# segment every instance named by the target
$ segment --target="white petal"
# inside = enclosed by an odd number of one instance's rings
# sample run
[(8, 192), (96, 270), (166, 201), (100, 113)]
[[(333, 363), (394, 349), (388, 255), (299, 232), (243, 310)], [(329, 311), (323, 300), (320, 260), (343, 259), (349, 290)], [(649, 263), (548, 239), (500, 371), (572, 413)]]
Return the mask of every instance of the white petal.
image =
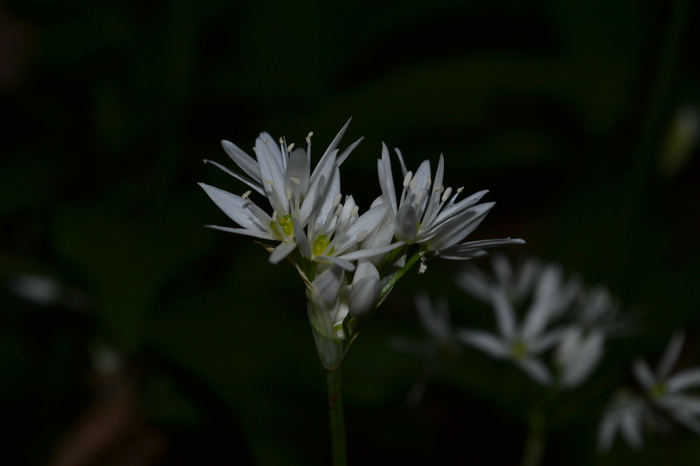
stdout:
[(378, 173), (380, 185), (383, 195), (393, 209), (393, 213), (397, 211), (397, 202), (391, 167), (390, 156), (386, 146), (382, 141), (382, 158), (377, 161), (378, 165)]
[(249, 207), (251, 201), (236, 195), (212, 186), (203, 183), (199, 183), (206, 193), (223, 212), (236, 223), (246, 229), (258, 231), (267, 231), (268, 229), (253, 213)]
[(492, 357), (499, 359), (508, 359), (510, 356), (510, 348), (504, 341), (493, 334), (485, 332), (472, 330), (459, 330), (456, 335), (458, 339), (464, 343), (475, 347), (483, 351)]
[(503, 289), (492, 289), (491, 298), (499, 331), (507, 340), (511, 340), (515, 335), (516, 330), (515, 313)]
[(205, 225), (205, 227), (231, 233), (244, 235), (262, 239), (273, 240), (280, 240), (267, 232), (254, 230), (250, 230), (242, 228), (234, 228), (212, 225)]
[(697, 368), (689, 369), (676, 374), (667, 380), (667, 388), (669, 392), (674, 393), (688, 388), (700, 386), (700, 367)]
[(483, 249), (518, 244), (523, 244), (526, 242), (522, 239), (500, 238), (502, 239), (481, 240), (456, 244), (452, 246), (443, 249), (439, 251), (439, 257), (450, 260), (465, 260), (489, 254)]
[(537, 359), (525, 358), (526, 359), (516, 360), (516, 364), (532, 378), (542, 385), (547, 385), (551, 384), (552, 377), (549, 371), (543, 362)]
[[(468, 235), (475, 230), (491, 209), (496, 204), (492, 202), (477, 205), (448, 220), (438, 228), (432, 228), (424, 235), (433, 237), (425, 242), (430, 251), (440, 251), (460, 242)], [(424, 238), (423, 233), (420, 238)]]
[(250, 177), (259, 184), (261, 183), (259, 164), (250, 156), (231, 142), (223, 139), (221, 142), (222, 147), (232, 160)]
[(684, 333), (682, 330), (676, 332), (672, 337), (668, 344), (666, 349), (657, 367), (657, 371), (656, 372), (659, 379), (665, 379), (669, 374), (675, 365), (681, 352), (684, 340)]
[(279, 244), (272, 253), (269, 260), (271, 263), (276, 264), (288, 256), (297, 246), (295, 241), (291, 239), (287, 239)]
[(656, 378), (646, 362), (640, 358), (637, 358), (633, 364), (633, 371), (636, 378), (638, 382), (645, 390), (649, 390), (653, 388), (656, 383)]
[(249, 186), (261, 195), (266, 195), (260, 184), (253, 180), (249, 178), (239, 174), (216, 162), (206, 159), (205, 158), (204, 162), (215, 166), (228, 174), (233, 177), (243, 182)]
[(355, 317), (363, 315), (375, 307), (380, 297), (381, 291), (381, 285), (378, 276), (368, 276), (361, 279), (353, 285), (350, 296), (349, 311), (351, 316)]

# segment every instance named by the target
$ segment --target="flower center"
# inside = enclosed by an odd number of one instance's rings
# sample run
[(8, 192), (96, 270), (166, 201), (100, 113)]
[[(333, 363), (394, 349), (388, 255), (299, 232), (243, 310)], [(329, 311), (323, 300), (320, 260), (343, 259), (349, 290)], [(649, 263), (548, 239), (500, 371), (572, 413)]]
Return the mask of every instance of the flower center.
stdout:
[(527, 348), (526, 344), (522, 341), (518, 340), (513, 343), (511, 347), (511, 352), (514, 358), (519, 360), (525, 357), (527, 353)]
[(657, 398), (660, 397), (666, 393), (666, 387), (664, 383), (662, 382), (658, 382), (652, 386), (650, 390), (650, 393), (653, 398)]
[(312, 254), (315, 256), (321, 255), (325, 251), (328, 246), (330, 242), (327, 235), (319, 235), (315, 240), (313, 244), (312, 250)]
[(291, 236), (294, 230), (292, 217), (289, 213), (283, 217), (271, 222), (271, 227), (276, 234), (281, 235), (280, 230), (279, 232), (278, 225), (279, 225), (284, 233), (284, 236)]

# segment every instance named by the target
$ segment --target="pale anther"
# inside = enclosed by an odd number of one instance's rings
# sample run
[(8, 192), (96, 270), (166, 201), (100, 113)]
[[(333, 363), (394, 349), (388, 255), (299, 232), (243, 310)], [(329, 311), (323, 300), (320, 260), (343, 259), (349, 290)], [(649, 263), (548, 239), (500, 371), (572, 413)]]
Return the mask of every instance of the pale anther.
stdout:
[(462, 193), (464, 189), (464, 187), (461, 187), (457, 189), (456, 192), (458, 193)]
[(444, 202), (450, 197), (452, 191), (452, 187), (448, 187), (443, 194), (441, 199), (443, 203)]
[(356, 206), (351, 210), (350, 215), (351, 217), (355, 215), (359, 212), (359, 208), (360, 207)]
[(291, 190), (288, 188), (286, 191), (287, 198), (290, 200), (291, 200), (292, 196)]
[(298, 185), (302, 184), (301, 183), (301, 180), (297, 178), (293, 177), (288, 178), (294, 183)]
[(341, 200), (342, 200), (342, 196), (339, 192), (334, 198), (332, 204), (333, 207), (335, 207), (339, 205)]
[(244, 193), (243, 194), (241, 197), (243, 199), (247, 199), (251, 193), (251, 190), (249, 190)]
[(289, 151), (291, 152), (293, 149), (295, 145), (295, 143), (291, 143), (290, 145), (289, 143), (288, 150)]
[(417, 184), (417, 179), (415, 178), (414, 177), (411, 181), (410, 186), (410, 190), (414, 190)]
[(412, 177), (412, 173), (410, 170), (406, 175), (403, 182), (403, 188), (408, 187), (411, 182)]

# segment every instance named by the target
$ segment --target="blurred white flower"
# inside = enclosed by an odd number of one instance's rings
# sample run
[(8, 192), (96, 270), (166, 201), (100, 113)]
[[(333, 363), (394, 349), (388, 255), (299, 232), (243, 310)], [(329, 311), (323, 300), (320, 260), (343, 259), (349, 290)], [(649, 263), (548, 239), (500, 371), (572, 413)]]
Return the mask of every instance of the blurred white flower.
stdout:
[(626, 391), (620, 391), (612, 402), (606, 408), (598, 428), (598, 450), (603, 453), (608, 452), (618, 431), (620, 431), (630, 447), (636, 450), (640, 449), (643, 443), (642, 436), (642, 429), (645, 423), (653, 423), (654, 415), (643, 398), (637, 397)]
[[(459, 330), (458, 337), (461, 341), (477, 348), (498, 359), (511, 360), (531, 377), (542, 385), (549, 385), (552, 381), (551, 372), (539, 356), (560, 341), (568, 331), (567, 327), (548, 328), (553, 318), (559, 316), (570, 308), (579, 286), (578, 281), (574, 279), (564, 281), (561, 266), (550, 264), (541, 267), (537, 262), (529, 261), (514, 274), (510, 265), (504, 256), (496, 256), (493, 260), (496, 277), (495, 281), (474, 268), (468, 269), (458, 275), (457, 282), (462, 288), (493, 307), (495, 313), (499, 334), (475, 330)], [(515, 308), (529, 299), (530, 303), (522, 323), (518, 326)], [(571, 342), (569, 348), (574, 346)]]
[(684, 331), (678, 331), (672, 337), (657, 367), (656, 372), (652, 371), (646, 361), (640, 358), (635, 360), (633, 368), (636, 379), (645, 390), (650, 401), (677, 422), (700, 434), (700, 397), (689, 394), (687, 390), (700, 387), (700, 367), (690, 368), (671, 376), (671, 373), (680, 355), (684, 340)]
[(605, 352), (604, 347), (605, 335), (603, 331), (599, 330), (586, 331), (579, 326), (572, 326), (565, 332), (555, 351), (555, 361), (560, 369), (559, 379), (563, 387), (571, 389), (577, 387), (582, 384), (599, 364)]
[(421, 164), (415, 174), (407, 170), (400, 151), (396, 149), (403, 173), (403, 188), (401, 197), (397, 200), (388, 148), (383, 143), (382, 150), (382, 157), (378, 162), (378, 172), (382, 195), (382, 202), (389, 206), (395, 223), (395, 238), (408, 244), (420, 243), (426, 250), (447, 259), (463, 260), (487, 254), (484, 249), (511, 244), (523, 244), (524, 240), (508, 238), (459, 243), (475, 230), (491, 209), (495, 202), (477, 204), (488, 191), (481, 191), (457, 202), (457, 198), (464, 188), (459, 188), (453, 193), (452, 187), (443, 187), (444, 159), (440, 156), (434, 180), (431, 176), (430, 162), (426, 160)]

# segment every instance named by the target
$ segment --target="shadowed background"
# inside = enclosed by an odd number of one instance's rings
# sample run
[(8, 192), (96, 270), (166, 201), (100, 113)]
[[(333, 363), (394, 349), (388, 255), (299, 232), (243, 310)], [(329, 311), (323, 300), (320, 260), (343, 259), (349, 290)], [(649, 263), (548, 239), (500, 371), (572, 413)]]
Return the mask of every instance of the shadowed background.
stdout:
[[(265, 251), (247, 238), (203, 228), (203, 224), (233, 225), (195, 184), (200, 181), (240, 194), (247, 188), (201, 159), (233, 166), (218, 142), (226, 138), (250, 153), (260, 131), (301, 144), (309, 131), (318, 157), (348, 118), (354, 117), (341, 146), (366, 138), (342, 166), (343, 194), (352, 194), (364, 211), (380, 192), (375, 168), (382, 141), (401, 149), (411, 170), (428, 157), (435, 167), (440, 152), (446, 156), (446, 186), (465, 186), (466, 194), (489, 188), (486, 200), (498, 203), (471, 238), (520, 237), (528, 244), (505, 250), (512, 258), (531, 253), (582, 275), (588, 285), (603, 283), (638, 317), (640, 331), (634, 338), (614, 341), (589, 387), (569, 396), (550, 437), (545, 465), (684, 464), (700, 455), (700, 438), (687, 431), (646, 437), (642, 455), (618, 441), (607, 457), (595, 452), (595, 429), (609, 390), (630, 380), (629, 363), (636, 354), (658, 356), (675, 328), (689, 331), (680, 366), (700, 365), (700, 164), (697, 147), (684, 147), (673, 128), (677, 111), (700, 103), (698, 3), (674, 13), (673, 6), (659, 1), (395, 1), (346, 0), (332, 5), (314, 0), (237, 2), (214, 0), (91, 2), (84, 1), (6, 0), (0, 3), (0, 272), (4, 285), (0, 291), (0, 417), (8, 428), (0, 440), (0, 456), (5, 464), (102, 465), (199, 464), (328, 465), (330, 455), (323, 374), (307, 323), (302, 282), (289, 264), (270, 265)], [(456, 324), (475, 327), (492, 324), (490, 313), (451, 284), (459, 264), (434, 259), (423, 277), (412, 271), (397, 286), (358, 341), (344, 368), (350, 464), (442, 464), (456, 456), (466, 464), (518, 464), (525, 436), (525, 401), (534, 384), (513, 368), (468, 349), (430, 385), (416, 408), (407, 408), (404, 398), (423, 369), (423, 362), (389, 347), (392, 336), (423, 339), (411, 297), (416, 289), (449, 296)], [(42, 300), (22, 298), (22, 282), (35, 274), (53, 279)]]

